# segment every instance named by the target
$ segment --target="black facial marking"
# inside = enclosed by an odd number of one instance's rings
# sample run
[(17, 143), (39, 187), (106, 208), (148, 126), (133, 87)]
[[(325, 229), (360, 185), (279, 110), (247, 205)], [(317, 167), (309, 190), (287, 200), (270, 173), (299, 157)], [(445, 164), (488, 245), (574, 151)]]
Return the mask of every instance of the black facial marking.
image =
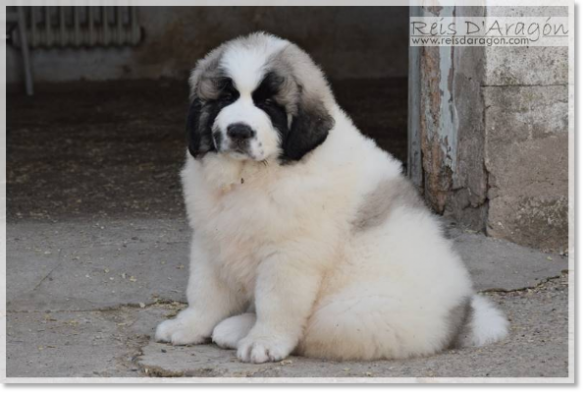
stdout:
[(253, 93), (252, 97), (256, 106), (268, 115), (274, 127), (279, 133), (283, 141), (288, 132), (287, 112), (284, 107), (277, 103), (274, 97), (278, 92), (278, 90), (284, 79), (273, 72), (268, 72), (263, 80)]
[(280, 159), (282, 163), (301, 160), (303, 156), (323, 143), (327, 137), (329, 130), (334, 126), (334, 120), (328, 113), (320, 99), (307, 96), (301, 85), (297, 85), (299, 93), (298, 111), (292, 120), (292, 125), (288, 128), (288, 117), (285, 107), (275, 100), (285, 79), (274, 72), (268, 72), (252, 95), (255, 105), (266, 113), (270, 118), (274, 128), (280, 133), (282, 152)]
[(237, 89), (234, 87), (232, 79), (227, 77), (222, 77), (216, 81), (218, 92), (219, 90), (218, 100), (225, 104), (224, 107), (234, 102), (238, 99), (240, 95)]
[(256, 105), (269, 104), (274, 101), (274, 97), (278, 92), (280, 86), (283, 82), (284, 78), (279, 76), (273, 72), (268, 72), (264, 77), (260, 84), (253, 93), (252, 97)]
[(221, 109), (231, 104), (239, 97), (239, 93), (234, 86), (230, 78), (221, 77), (214, 80), (214, 89), (217, 89), (217, 99), (204, 101), (195, 96), (190, 106), (187, 119), (187, 128), (188, 148), (191, 155), (195, 158), (200, 158), (209, 152), (215, 152), (216, 150), (213, 140), (214, 138), (218, 147), (221, 143), (221, 135), (213, 135), (212, 127), (215, 120)]

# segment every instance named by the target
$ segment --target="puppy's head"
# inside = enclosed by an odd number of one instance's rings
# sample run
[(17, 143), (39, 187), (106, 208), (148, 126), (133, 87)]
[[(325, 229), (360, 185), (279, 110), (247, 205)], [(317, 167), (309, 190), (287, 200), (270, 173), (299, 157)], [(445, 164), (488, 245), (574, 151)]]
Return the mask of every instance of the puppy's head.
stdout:
[(262, 33), (258, 33), (230, 41), (217, 48), (198, 63), (190, 78), (191, 100), (187, 123), (189, 151), (193, 157), (199, 158), (211, 152), (228, 155), (236, 159), (260, 161), (278, 159), (282, 162), (297, 161), (324, 142), (334, 122), (329, 112), (334, 104), (333, 96), (321, 71), (304, 51), (287, 41)]

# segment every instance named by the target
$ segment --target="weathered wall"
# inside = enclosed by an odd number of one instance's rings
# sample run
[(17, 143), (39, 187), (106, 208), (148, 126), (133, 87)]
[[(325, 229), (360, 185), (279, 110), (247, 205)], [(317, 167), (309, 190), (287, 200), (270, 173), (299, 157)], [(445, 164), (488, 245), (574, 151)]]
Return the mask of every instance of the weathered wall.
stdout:
[[(484, 49), (479, 47), (421, 47), (420, 52), (420, 111), (418, 124), (421, 144), (422, 186), (426, 200), (436, 212), (476, 230), (484, 230), (487, 211), (487, 183), (483, 157), (485, 135), (483, 121), (483, 99), (481, 93), (481, 86), (485, 70)], [(482, 16), (485, 12), (483, 7), (425, 7), (422, 11), (423, 16)]]
[[(162, 77), (185, 78), (197, 59), (222, 42), (240, 35), (260, 30), (277, 34), (301, 45), (320, 63), (331, 78), (369, 78), (406, 76), (408, 60), (408, 7), (139, 7), (139, 18), (144, 29), (144, 40), (138, 47), (78, 49), (35, 49), (32, 53), (33, 69), (35, 81), (98, 80), (133, 78), (157, 79)], [(15, 82), (21, 80), (20, 57), (17, 51), (9, 47), (7, 53), (7, 82)]]
[[(489, 208), (486, 226), (488, 235), (508, 239), (521, 244), (552, 251), (566, 251), (568, 246), (568, 47), (492, 47), (486, 49), (486, 71), (483, 92), (485, 100), (485, 124), (486, 134), (485, 167), (488, 174)], [(502, 16), (567, 16), (567, 10), (561, 7), (545, 7), (528, 9), (487, 7), (487, 15)]]

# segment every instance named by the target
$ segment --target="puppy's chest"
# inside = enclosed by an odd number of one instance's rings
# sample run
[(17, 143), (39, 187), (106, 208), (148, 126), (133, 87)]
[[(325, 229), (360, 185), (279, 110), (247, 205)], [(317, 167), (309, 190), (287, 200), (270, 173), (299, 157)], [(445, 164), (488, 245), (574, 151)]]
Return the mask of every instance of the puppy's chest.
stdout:
[(214, 231), (220, 231), (224, 234), (230, 234), (233, 239), (240, 240), (246, 239), (249, 243), (253, 240), (260, 240), (270, 235), (267, 230), (275, 227), (279, 221), (279, 217), (287, 214), (281, 211), (274, 200), (268, 192), (256, 189), (242, 183), (233, 185), (229, 189), (216, 192), (213, 198), (213, 207), (212, 222), (214, 226)]
[(258, 265), (263, 261), (265, 257), (277, 249), (278, 241), (286, 231), (287, 224), (283, 222), (282, 214), (279, 209), (267, 194), (247, 189), (245, 183), (235, 186), (230, 190), (214, 197), (212, 214), (208, 216), (204, 225), (208, 246), (211, 250), (212, 258), (218, 271), (225, 281), (233, 285), (241, 287), (246, 293), (251, 292), (253, 288)]

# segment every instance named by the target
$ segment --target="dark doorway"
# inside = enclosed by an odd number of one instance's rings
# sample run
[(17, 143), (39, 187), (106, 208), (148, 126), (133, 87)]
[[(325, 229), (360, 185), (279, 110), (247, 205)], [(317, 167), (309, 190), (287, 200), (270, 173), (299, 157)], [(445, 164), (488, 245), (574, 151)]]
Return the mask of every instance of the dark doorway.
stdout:
[(263, 30), (291, 40), (306, 50), (322, 67), (330, 82), (339, 104), (351, 117), (362, 132), (404, 163), (407, 157), (408, 47), (408, 7), (139, 7), (140, 25), (144, 35), (139, 45), (127, 47), (65, 48), (33, 48), (32, 57), (35, 76), (35, 97), (25, 96), (19, 83), (18, 50), (9, 46), (7, 55), (9, 90), (7, 105), (7, 182), (8, 219), (58, 220), (62, 218), (175, 217), (184, 217), (178, 173), (185, 157), (184, 130), (188, 94), (187, 83), (188, 73), (198, 59), (225, 40), (254, 31)]

